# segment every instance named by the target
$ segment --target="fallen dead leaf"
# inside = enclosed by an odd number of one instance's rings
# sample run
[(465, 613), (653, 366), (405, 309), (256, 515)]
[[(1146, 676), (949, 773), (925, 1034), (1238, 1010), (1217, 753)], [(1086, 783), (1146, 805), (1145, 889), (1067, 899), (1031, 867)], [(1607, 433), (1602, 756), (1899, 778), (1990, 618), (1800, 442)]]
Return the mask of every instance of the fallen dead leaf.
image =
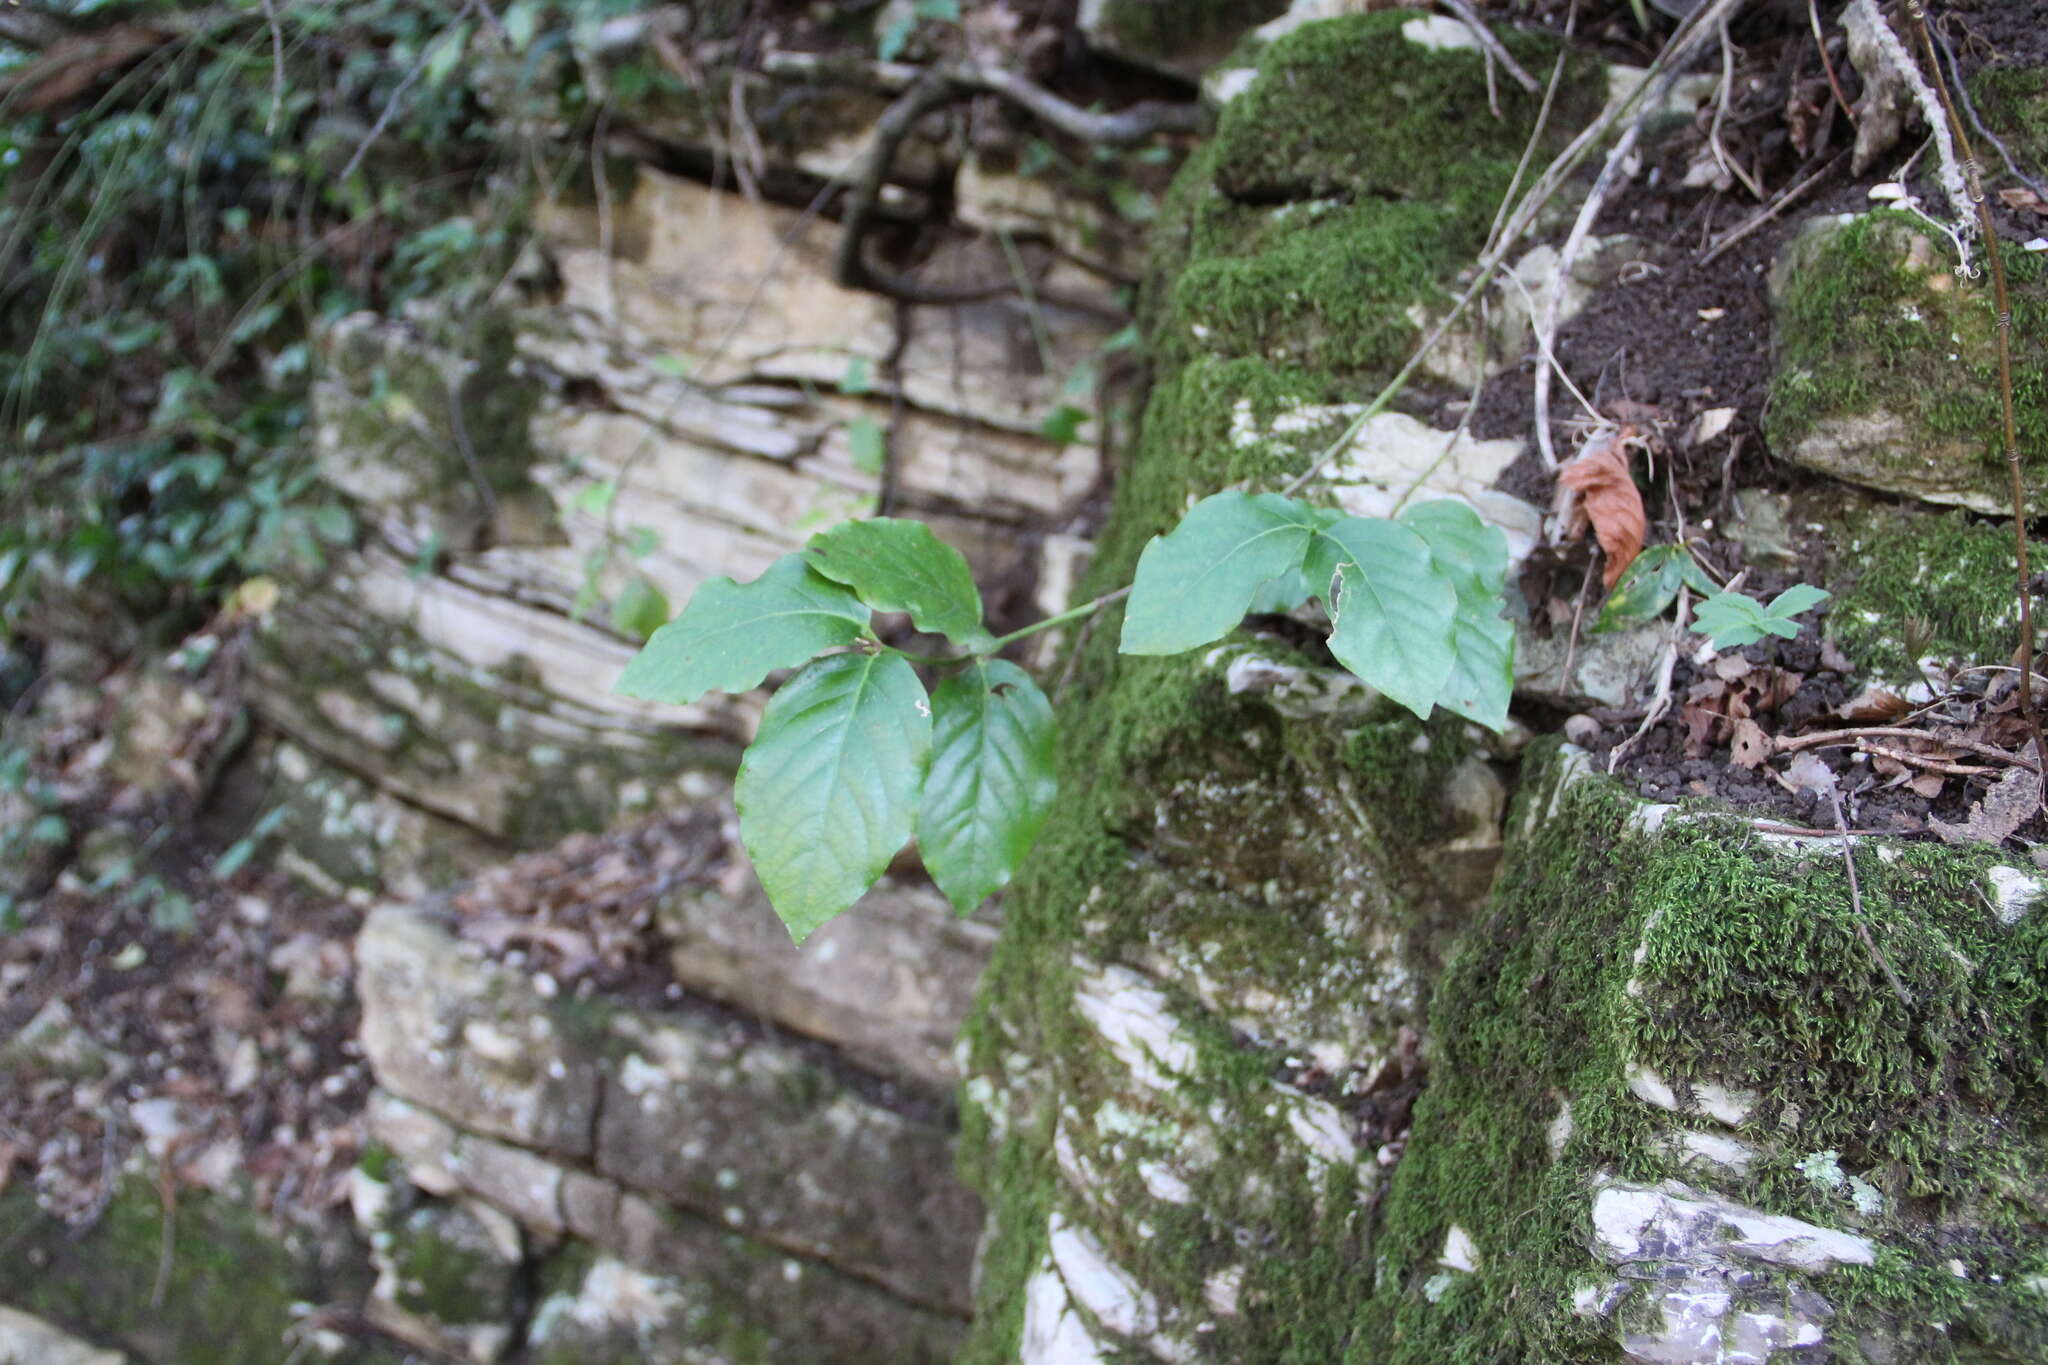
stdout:
[[(1931, 818), (1928, 826), (1942, 839), (1952, 845), (1979, 842), (2001, 844), (2037, 813), (2041, 806), (2042, 780), (2039, 774), (2026, 768), (2015, 766), (1996, 782), (1983, 798), (1974, 805), (1968, 817), (1958, 825)], [(2038, 747), (2030, 743), (2025, 755), (2038, 763)]]
[(1731, 761), (1739, 767), (1752, 770), (1760, 767), (1773, 753), (1773, 742), (1757, 723), (1745, 718), (1736, 722), (1731, 743)]
[(1648, 519), (1638, 490), (1633, 481), (1623, 428), (1594, 435), (1578, 456), (1559, 469), (1559, 485), (1579, 495), (1585, 517), (1590, 521), (1605, 556), (1604, 586), (1610, 591), (1644, 546)]
[(1865, 686), (1862, 692), (1836, 709), (1833, 714), (1845, 720), (1862, 724), (1888, 724), (1909, 714), (1912, 708), (1906, 700), (1887, 689), (1872, 684)]
[(2048, 217), (2048, 202), (2031, 189), (2023, 187), (2012, 187), (1999, 190), (1999, 197), (2007, 207), (2017, 210), (2030, 211), (2040, 216)]

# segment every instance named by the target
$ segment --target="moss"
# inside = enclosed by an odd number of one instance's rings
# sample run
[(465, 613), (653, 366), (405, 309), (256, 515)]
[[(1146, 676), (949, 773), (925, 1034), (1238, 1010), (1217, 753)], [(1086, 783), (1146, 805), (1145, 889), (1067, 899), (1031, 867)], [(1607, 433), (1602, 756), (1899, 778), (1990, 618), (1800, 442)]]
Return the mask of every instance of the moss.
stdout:
[(391, 1148), (380, 1140), (372, 1138), (364, 1147), (358, 1157), (356, 1165), (366, 1178), (379, 1183), (389, 1183), (398, 1158)]
[[(1492, 215), (1532, 128), (1541, 97), (1501, 81), (1498, 119), (1489, 111), (1483, 58), (1472, 49), (1442, 50), (1407, 41), (1401, 31), (1416, 16), (1396, 10), (1303, 25), (1276, 41), (1261, 57), (1259, 81), (1226, 106), (1216, 134), (1218, 183), (1232, 196), (1254, 200), (1301, 199), (1341, 195), (1359, 200), (1396, 198), (1446, 205), (1453, 216)], [(1606, 88), (1597, 64), (1589, 55), (1570, 58), (1547, 139), (1558, 147), (1597, 112)], [(1508, 29), (1500, 36), (1524, 67), (1541, 70), (1555, 59), (1556, 43), (1547, 36)]]
[[(1574, 1275), (1592, 1268), (1585, 1251), (1587, 1190), (1598, 1172), (1646, 1182), (1678, 1173), (1655, 1141), (1669, 1117), (1628, 1093), (1628, 1066), (1646, 1063), (1679, 1088), (1711, 1081), (1759, 1096), (1744, 1131), (1762, 1155), (1728, 1193), (1768, 1210), (1838, 1225), (1856, 1215), (1795, 1169), (1805, 1153), (1830, 1149), (1887, 1194), (1887, 1213), (1862, 1220), (1881, 1243), (1896, 1229), (1896, 1251), (1884, 1267), (1821, 1286), (1845, 1310), (1882, 1316), (1931, 1362), (1973, 1341), (2041, 1350), (2040, 1316), (1990, 1278), (2016, 1285), (2039, 1248), (2040, 1173), (2048, 1156), (2047, 916), (2001, 931), (1979, 894), (1989, 855), (1921, 845), (1859, 852), (1860, 891), (1871, 929), (1917, 1003), (1899, 1003), (1859, 939), (1840, 859), (1829, 851), (1789, 856), (1707, 814), (1668, 823), (1656, 837), (1628, 832), (1631, 802), (1604, 778), (1579, 780), (1542, 819), (1559, 777), (1555, 763), (1521, 798), (1520, 818), (1541, 821), (1505, 867), (1494, 901), (1445, 972), (1431, 1014), (1438, 1048), (1376, 1249), (1387, 1273), (1359, 1320), (1355, 1362), (1605, 1360), (1613, 1330), (1568, 1311)], [(1422, 1294), (1451, 1224), (1477, 1237), (1483, 1264), (1434, 1305)], [(1970, 1268), (1977, 1321), (1954, 1314), (1949, 1256)], [(1568, 1099), (1574, 1126), (1562, 1156), (1553, 1160), (1546, 1134)], [(1928, 1227), (1977, 1230), (1929, 1238)]]
[[(1949, 500), (1962, 496), (1990, 511), (2009, 502), (1989, 281), (1959, 282), (1947, 270), (1954, 250), (1934, 228), (1904, 214), (1885, 211), (1824, 232), (1795, 249), (1796, 268), (1781, 269), (1776, 321), (1780, 354), (1765, 422), (1774, 450), (1788, 456), (1826, 424), (1888, 413), (1906, 422), (1903, 439), (1895, 431), (1825, 460), (1829, 473), (1893, 491), (1931, 490)], [(2021, 450), (2030, 454), (2036, 480), (2048, 467), (2039, 453), (2048, 441), (2048, 265), (2033, 253), (2005, 252), (2013, 308), (2014, 392)]]
[(955, 1365), (1010, 1365), (1019, 1359), (1025, 1306), (1024, 1288), (1046, 1254), (1053, 1179), (1048, 1158), (1049, 1134), (1036, 1133), (992, 1143), (982, 1115), (969, 1119), (970, 1106), (963, 1106), (962, 1175), (986, 1191), (1001, 1193), (994, 1205), (991, 1227), (980, 1254), (980, 1285), (972, 1327)]
[(1285, 0), (1114, 0), (1102, 7), (1100, 23), (1113, 40), (1113, 50), (1124, 56), (1172, 63), (1190, 53), (1211, 56), (1227, 52), (1245, 30), (1277, 16), (1288, 8)]
[[(2038, 179), (2040, 168), (2048, 167), (2048, 66), (1988, 67), (1970, 82), (1973, 100), (1985, 124), (2000, 136), (2015, 163)], [(1983, 149), (1983, 158), (1994, 185), (2003, 167), (1994, 149)]]
[[(366, 1287), (324, 1264), (319, 1250), (300, 1233), (272, 1230), (248, 1207), (192, 1190), (180, 1192), (161, 1307), (152, 1306), (166, 1230), (163, 1206), (151, 1182), (137, 1178), (122, 1183), (97, 1222), (77, 1233), (36, 1209), (31, 1191), (20, 1185), (0, 1199), (0, 1266), (35, 1268), (26, 1274), (0, 1273), (0, 1301), (160, 1364), (204, 1360), (210, 1365), (273, 1365), (289, 1351), (285, 1333), (300, 1320), (293, 1305), (353, 1300)], [(394, 1365), (402, 1357), (377, 1345), (353, 1342), (339, 1358), (346, 1365)]]
[(1840, 568), (1856, 576), (1829, 612), (1825, 630), (1859, 666), (1884, 679), (1910, 681), (1920, 677), (1916, 656), (1972, 664), (2011, 657), (2018, 639), (2016, 574), (2012, 531), (1959, 514), (1939, 515), (1882, 512), (1852, 530)]
[(440, 1322), (455, 1324), (498, 1321), (510, 1312), (511, 1269), (490, 1244), (487, 1232), (465, 1211), (429, 1205), (412, 1212), (394, 1231), (392, 1258), (398, 1278), (397, 1303), (406, 1310)]

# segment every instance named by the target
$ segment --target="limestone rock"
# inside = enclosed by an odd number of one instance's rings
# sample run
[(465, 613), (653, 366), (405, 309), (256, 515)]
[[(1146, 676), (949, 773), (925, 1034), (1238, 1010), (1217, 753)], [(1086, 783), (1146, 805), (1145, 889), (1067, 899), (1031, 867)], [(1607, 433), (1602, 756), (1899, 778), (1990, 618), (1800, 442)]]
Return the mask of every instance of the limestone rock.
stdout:
[(416, 1345), (485, 1365), (499, 1361), (512, 1343), (519, 1254), (508, 1252), (480, 1215), (458, 1204), (427, 1203), (399, 1215), (382, 1228), (374, 1255), (381, 1274), (364, 1311), (376, 1326)]
[[(371, 913), (356, 946), (366, 1053), (384, 1089), (463, 1128), (593, 1168), (605, 1181), (805, 1257), (838, 1265), (912, 1302), (963, 1314), (979, 1206), (951, 1174), (951, 1137), (943, 1127), (887, 1109), (796, 1052), (696, 1018), (641, 1015), (592, 1002), (543, 1000), (517, 972), (467, 956), (463, 946), (418, 915), (387, 906)], [(470, 1172), (469, 1146), (448, 1143), (413, 1111), (387, 1105), (378, 1111), (424, 1168), (449, 1186), (480, 1185), (492, 1202), (551, 1233), (574, 1219), (549, 1213), (551, 1177), (513, 1153), (492, 1153), (492, 1171)]]
[(951, 1176), (951, 1139), (941, 1128), (903, 1118), (842, 1088), (814, 1065), (766, 1045), (733, 1040), (713, 1030), (620, 1017), (610, 1031), (618, 1061), (607, 1069), (604, 1104), (596, 1128), (595, 1165), (605, 1176), (772, 1244), (847, 1268), (911, 1301), (965, 1315), (968, 1304), (967, 1271), (980, 1213), (977, 1202)]
[(1286, 0), (1259, 0), (1255, 3), (1179, 3), (1175, 0), (1082, 0), (1076, 24), (1089, 46), (1119, 58), (1194, 82), (1230, 51), (1248, 30), (1286, 10)]
[[(1892, 494), (1989, 513), (2009, 510), (2010, 490), (2003, 457), (1993, 316), (1980, 287), (1956, 279), (1954, 247), (1937, 233), (1903, 214), (1887, 211), (1851, 219), (1819, 218), (1790, 242), (1772, 271), (1777, 363), (1766, 429), (1775, 453), (1806, 468)], [(2036, 370), (2047, 350), (2025, 327), (2013, 329), (2015, 373)], [(2012, 290), (2016, 309), (2038, 307), (2044, 285), (2016, 277)], [(2016, 395), (2023, 428), (2040, 421), (2041, 398), (2023, 387)]]
[(736, 898), (706, 890), (676, 894), (657, 905), (657, 918), (676, 978), (685, 985), (807, 1035), (828, 1041), (863, 1064), (944, 1092), (959, 1081), (951, 1051), (994, 938), (993, 928), (976, 920), (960, 921), (937, 893), (925, 885), (885, 881), (847, 913), (818, 930), (801, 949), (795, 947), (752, 880)]
[[(821, 220), (802, 227), (794, 210), (744, 204), (686, 181), (644, 169), (632, 199), (616, 212), (612, 236), (620, 253), (606, 257), (596, 214), (556, 211), (546, 221), (567, 307), (603, 317), (648, 348), (693, 360), (692, 379), (705, 385), (758, 380), (837, 386), (852, 357), (865, 357), (877, 373), (894, 348), (894, 305), (879, 295), (844, 289), (831, 279), (834, 224)], [(1114, 330), (1093, 316), (1042, 302), (1041, 321), (1051, 353), (1049, 369), (1037, 356), (1031, 320), (1022, 301), (997, 299), (956, 309), (947, 325), (916, 330), (900, 361), (906, 397), (924, 411), (960, 415), (1013, 431), (1033, 432), (1056, 404), (1067, 374)], [(1001, 251), (991, 245), (939, 263), (962, 280), (995, 278), (1009, 269)], [(1087, 278), (1058, 282), (1089, 289)]]
[(593, 1156), (600, 1079), (598, 1032), (572, 1014), (556, 1012), (523, 981), (472, 956), (451, 937), (419, 917), (388, 905), (370, 913), (356, 943), (357, 980), (363, 1008), (361, 1043), (381, 1085), (398, 1095), (448, 1115), (465, 1127), (530, 1147), (579, 1159)]
[(757, 1340), (823, 1359), (885, 1360), (935, 1364), (950, 1359), (962, 1329), (958, 1318), (914, 1305), (826, 1264), (754, 1240), (714, 1221), (658, 1202), (599, 1176), (455, 1127), (430, 1111), (383, 1093), (370, 1106), (371, 1133), (400, 1161), (410, 1182), (440, 1197), (461, 1196), (511, 1216), (529, 1239), (561, 1244), (543, 1271), (528, 1346), (554, 1345), (592, 1362), (661, 1362), (665, 1365), (722, 1365), (735, 1341)]
[(0, 1365), (126, 1365), (127, 1357), (118, 1351), (100, 1350), (37, 1318), (10, 1308), (0, 1307)]

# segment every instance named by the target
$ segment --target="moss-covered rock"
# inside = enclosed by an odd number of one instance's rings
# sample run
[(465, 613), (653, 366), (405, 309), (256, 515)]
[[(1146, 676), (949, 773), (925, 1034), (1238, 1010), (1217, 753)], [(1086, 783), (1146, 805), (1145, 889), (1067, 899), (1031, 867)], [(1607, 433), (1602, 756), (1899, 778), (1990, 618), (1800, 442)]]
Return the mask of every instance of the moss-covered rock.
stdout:
[[(1538, 101), (1516, 89), (1502, 91), (1500, 117), (1488, 113), (1483, 64), (1476, 50), (1440, 46), (1427, 20), (1396, 10), (1303, 25), (1263, 49), (1255, 81), (1224, 108), (1213, 144), (1191, 159), (1163, 214), (1153, 276), (1166, 282), (1155, 340), (1161, 358), (1253, 356), (1365, 388), (1393, 371), (1417, 339), (1416, 317), (1439, 305), (1445, 281), (1467, 264), (1482, 242), (1533, 126)], [(1575, 58), (1544, 143), (1559, 143), (1596, 108), (1606, 81), (1595, 65)], [(1550, 39), (1511, 32), (1506, 41), (1526, 63), (1543, 63), (1555, 55)]]
[[(354, 1301), (366, 1287), (359, 1253), (339, 1229), (330, 1235), (273, 1226), (248, 1207), (201, 1192), (180, 1191), (173, 1224), (151, 1179), (124, 1180), (96, 1222), (77, 1231), (38, 1210), (31, 1189), (18, 1183), (0, 1202), (0, 1300), (122, 1348), (140, 1365), (273, 1365), (291, 1353), (291, 1333), (310, 1304)], [(336, 1338), (341, 1365), (397, 1365), (401, 1355), (375, 1343)]]
[(1780, 1333), (1779, 1346), (1822, 1349), (1830, 1360), (2032, 1360), (2048, 1349), (2048, 1300), (2029, 1284), (2048, 1252), (2040, 1211), (2048, 1143), (2048, 1036), (2042, 1033), (2048, 916), (1996, 912), (1986, 874), (1997, 855), (1905, 844), (1857, 847), (1860, 901), (1868, 930), (1912, 998), (1902, 1003), (1863, 941), (1838, 843), (1762, 834), (1735, 817), (1641, 806), (1561, 749), (1542, 765), (1519, 799), (1511, 853), (1494, 898), (1447, 970), (1436, 994), (1431, 1080), (1385, 1205), (1377, 1291), (1357, 1320), (1349, 1361), (1538, 1360), (1690, 1360), (1683, 1332)]
[(1287, 8), (1286, 0), (1195, 0), (1082, 0), (1077, 24), (1090, 46), (1125, 60), (1192, 81), (1230, 52), (1249, 28), (1277, 16)]
[[(1776, 454), (1812, 470), (1888, 492), (1985, 512), (2010, 511), (1992, 297), (1988, 279), (1959, 279), (1952, 271), (1955, 250), (1931, 225), (1903, 213), (1883, 212), (1850, 219), (1815, 219), (1785, 250), (1773, 271), (1777, 364), (1765, 429)], [(2037, 253), (2004, 252), (2012, 303), (2013, 378), (2019, 441), (2031, 484), (2048, 471), (2042, 452), (2048, 431), (2048, 267)]]
[(1826, 631), (1860, 667), (1879, 679), (1898, 685), (1921, 681), (1921, 662), (1978, 664), (2011, 658), (2019, 640), (2017, 578), (2012, 529), (1957, 513), (1921, 516), (1904, 510), (1874, 509), (1841, 527), (1838, 561), (1851, 586), (1841, 593), (1827, 616)]

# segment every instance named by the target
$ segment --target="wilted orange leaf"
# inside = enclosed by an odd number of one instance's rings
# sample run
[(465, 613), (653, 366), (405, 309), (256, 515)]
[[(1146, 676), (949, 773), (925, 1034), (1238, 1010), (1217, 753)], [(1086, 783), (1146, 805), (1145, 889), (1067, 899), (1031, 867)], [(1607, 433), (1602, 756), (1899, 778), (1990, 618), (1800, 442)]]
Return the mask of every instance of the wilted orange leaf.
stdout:
[(1560, 485), (1578, 493), (1606, 558), (1604, 585), (1609, 591), (1643, 548), (1647, 529), (1646, 512), (1630, 472), (1629, 457), (1621, 430), (1595, 435), (1577, 457), (1563, 465), (1558, 474)]

